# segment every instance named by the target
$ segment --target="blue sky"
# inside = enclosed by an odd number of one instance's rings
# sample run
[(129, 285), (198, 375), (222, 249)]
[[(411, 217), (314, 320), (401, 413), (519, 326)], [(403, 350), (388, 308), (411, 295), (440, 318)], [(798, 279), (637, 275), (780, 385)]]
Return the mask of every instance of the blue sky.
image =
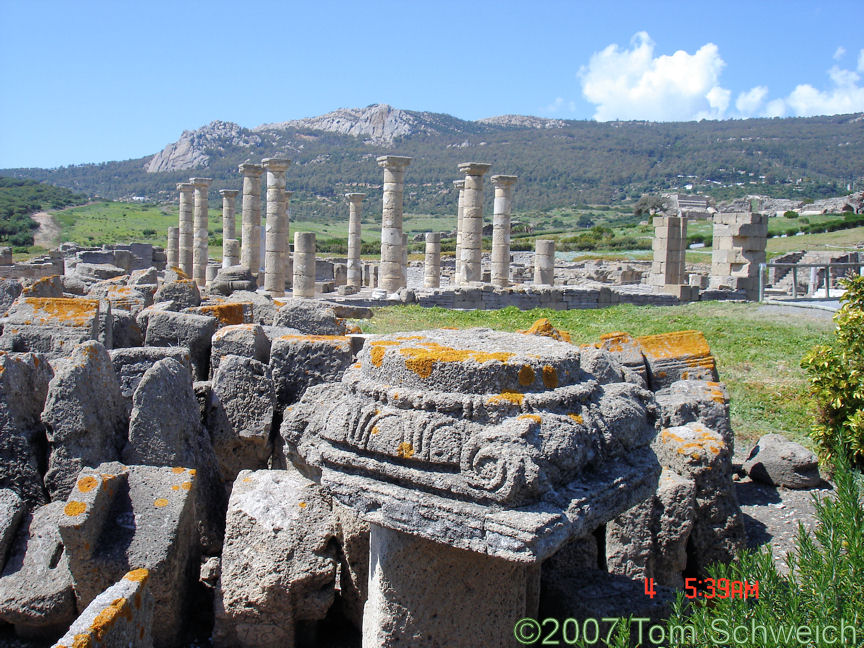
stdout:
[(326, 113), (337, 108), (387, 103), (399, 108), (445, 112), (468, 120), (513, 113), (572, 119), (625, 119), (678, 120), (864, 112), (864, 0), (809, 1), (780, 0), (647, 2), (439, 1), (272, 2), (94, 1), (0, 0), (0, 167), (49, 166), (134, 158), (154, 153), (182, 134), (219, 118), (249, 127)]

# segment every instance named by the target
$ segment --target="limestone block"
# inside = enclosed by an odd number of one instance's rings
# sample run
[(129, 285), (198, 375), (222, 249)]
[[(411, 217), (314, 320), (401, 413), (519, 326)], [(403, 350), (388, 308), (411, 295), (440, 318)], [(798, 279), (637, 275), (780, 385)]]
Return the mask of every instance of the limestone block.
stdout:
[(218, 459), (221, 477), (224, 481), (233, 482), (241, 470), (266, 468), (272, 451), (270, 436), (276, 405), (276, 394), (269, 367), (256, 359), (226, 354), (215, 372), (212, 385), (213, 393), (223, 408), (230, 426), (210, 431), (213, 435), (213, 446)]
[(104, 280), (128, 274), (126, 270), (120, 267), (107, 263), (94, 263), (80, 262), (75, 265), (74, 273), (79, 279), (87, 284), (92, 284)]
[(75, 599), (68, 558), (58, 531), (58, 523), (63, 516), (64, 502), (54, 502), (38, 508), (24, 518), (16, 535), (0, 580), (0, 620), (16, 625), (16, 632), (20, 635), (51, 640), (70, 625), (75, 616)]
[(338, 335), (318, 335), (288, 334), (273, 338), (270, 354), (270, 368), (276, 392), (277, 407), (280, 411), (300, 398), (309, 386), (339, 381), (353, 359), (350, 337)]
[(53, 500), (66, 498), (78, 473), (85, 466), (93, 466), (118, 459), (126, 436), (128, 422), (126, 406), (109, 354), (101, 344), (91, 340), (75, 347), (68, 362), (59, 366), (49, 384), (46, 402), (41, 418), (46, 427), (47, 436), (51, 449), (45, 480), (45, 484)]
[(56, 642), (52, 648), (65, 648), (78, 645), (94, 645), (98, 644), (128, 648), (152, 648), (153, 642), (152, 631), (154, 602), (148, 585), (149, 573), (147, 569), (137, 569), (127, 573), (122, 579), (97, 596), (72, 624), (67, 633)]
[(672, 333), (636, 337), (648, 366), (648, 381), (651, 389), (655, 391), (668, 386), (677, 381), (690, 379), (716, 381), (717, 377), (715, 362), (703, 334), (698, 331), (680, 331)]
[(99, 300), (76, 298), (40, 298), (20, 297), (9, 309), (0, 339), (0, 348), (9, 351), (40, 351), (51, 357), (67, 355), (75, 345), (88, 340), (98, 339), (101, 312)]
[(201, 302), (201, 296), (197, 283), (190, 279), (179, 278), (173, 281), (169, 281), (166, 275), (166, 280), (156, 292), (153, 298), (154, 303), (166, 301), (174, 301), (177, 309), (199, 306)]
[(752, 479), (772, 485), (795, 489), (806, 489), (818, 486), (822, 480), (819, 471), (817, 457), (804, 447), (777, 434), (769, 434), (762, 436), (751, 450), (743, 467)]
[(600, 348), (611, 353), (621, 366), (634, 372), (638, 375), (643, 386), (647, 383), (647, 366), (639, 343), (628, 333), (619, 331), (601, 335), (599, 344)]
[(213, 375), (218, 368), (221, 358), (228, 355), (235, 355), (254, 359), (266, 364), (269, 362), (270, 350), (270, 341), (260, 324), (241, 324), (221, 327), (212, 338), (210, 369)]
[(188, 619), (189, 586), (198, 578), (198, 541), (195, 523), (195, 506), (197, 483), (195, 471), (181, 467), (126, 466), (118, 463), (108, 463), (82, 470), (66, 504), (59, 503), (63, 512), (58, 526), (75, 584), (75, 593), (79, 609), (84, 609), (102, 592), (122, 578), (130, 567), (149, 570), (149, 583), (154, 600), (153, 643), (159, 648), (181, 645), (181, 638)]
[(29, 510), (48, 502), (39, 467), (43, 458), (39, 440), (43, 433), (40, 416), (47, 396), (49, 382), (53, 375), (53, 370), (44, 357), (38, 354), (0, 353), (0, 487), (14, 491), (23, 501)]
[(590, 345), (586, 345), (580, 348), (580, 362), (582, 370), (591, 378), (601, 384), (622, 382), (624, 380), (622, 367), (610, 352), (595, 347)]
[(293, 328), (307, 334), (320, 335), (332, 335), (341, 336), (346, 334), (346, 327), (341, 318), (337, 317), (333, 308), (326, 304), (311, 300), (293, 298), (286, 300), (284, 305), (279, 308), (274, 321), (274, 325)]
[(345, 617), (352, 622), (358, 630), (362, 629), (363, 608), (367, 599), (369, 568), (369, 542), (370, 528), (368, 523), (356, 512), (333, 501), (332, 510), (339, 548), (338, 556), (340, 565), (339, 597), (338, 602)]
[(113, 349), (109, 352), (114, 370), (120, 383), (121, 392), (128, 405), (127, 409), (131, 414), (132, 397), (143, 375), (153, 364), (165, 358), (172, 358), (184, 365), (192, 378), (192, 368), (188, 350), (181, 347), (138, 347), (134, 348)]
[(696, 517), (691, 536), (693, 565), (687, 565), (704, 575), (707, 566), (714, 562), (728, 562), (743, 548), (745, 539), (742, 519), (731, 478), (731, 450), (720, 435), (698, 423), (689, 423), (684, 426), (664, 428), (651, 445), (661, 464), (683, 477), (694, 481), (696, 488)]
[(148, 321), (145, 342), (146, 346), (179, 346), (187, 348), (198, 379), (207, 379), (209, 368), (209, 359), (211, 347), (211, 339), (217, 328), (218, 322), (215, 317), (167, 311), (158, 311), (151, 314)]
[(234, 292), (224, 300), (229, 303), (239, 302), (252, 304), (253, 318), (253, 322), (263, 325), (273, 325), (276, 314), (277, 308), (271, 296), (249, 291), (243, 290)]
[(112, 348), (120, 348), (139, 347), (143, 345), (144, 341), (144, 334), (135, 317), (130, 311), (117, 309), (112, 308), (111, 315), (113, 321), (112, 328)]
[(257, 281), (254, 275), (243, 265), (233, 265), (228, 267), (224, 267), (219, 270), (213, 280), (209, 285), (210, 294), (215, 294), (228, 296), (236, 291), (255, 291), (257, 287)]
[(114, 308), (129, 311), (136, 314), (144, 308), (152, 304), (153, 294), (144, 290), (139, 290), (132, 286), (126, 285), (126, 277), (119, 277), (122, 283), (110, 280), (98, 282), (87, 291), (87, 298), (105, 300)]
[(26, 508), (24, 502), (14, 490), (4, 488), (0, 490), (0, 573), (6, 562), (7, 555), (20, 523), (26, 512)]
[(673, 383), (655, 393), (655, 397), (660, 408), (662, 427), (674, 427), (693, 422), (699, 423), (722, 436), (726, 445), (732, 448), (734, 443), (734, 437), (729, 416), (729, 398), (725, 387), (720, 383), (712, 381), (694, 380), (681, 380)]
[(212, 317), (216, 318), (218, 327), (230, 326), (251, 323), (253, 320), (253, 308), (251, 303), (235, 301), (233, 302), (220, 302), (203, 304), (200, 306), (186, 309), (182, 312)]
[(340, 502), (360, 512), (370, 523), (470, 551), (519, 562), (536, 562), (550, 555), (571, 537), (580, 537), (652, 494), (661, 468), (647, 446), (655, 435), (653, 395), (629, 383), (600, 384), (581, 369), (578, 348), (544, 337), (471, 329), (460, 331), (431, 331), (383, 336), (368, 341), (340, 382), (308, 388), (300, 401), (285, 412), (281, 431), (288, 455), (313, 465), (321, 474), (321, 482)]
[(55, 298), (62, 298), (64, 295), (64, 287), (61, 275), (51, 275), (49, 276), (40, 278), (22, 290), (21, 294), (28, 297)]
[(134, 392), (129, 426), (128, 441), (122, 452), (122, 460), (128, 464), (156, 466), (181, 466), (197, 470), (197, 507), (199, 534), (204, 551), (211, 554), (219, 553), (224, 532), (225, 500), (216, 456), (207, 431), (202, 427), (199, 406), (193, 390), (188, 367), (170, 357), (157, 362), (145, 372)]
[(225, 544), (222, 557), (222, 571), (216, 593), (214, 639), (216, 645), (255, 647), (290, 648), (295, 645), (294, 635), (297, 622), (323, 619), (334, 600), (337, 574), (335, 531), (329, 503), (318, 486), (295, 471), (241, 471), (233, 487), (227, 515)]
[(21, 293), (22, 289), (21, 283), (15, 279), (0, 279), (0, 315), (5, 314), (12, 304), (18, 297)]

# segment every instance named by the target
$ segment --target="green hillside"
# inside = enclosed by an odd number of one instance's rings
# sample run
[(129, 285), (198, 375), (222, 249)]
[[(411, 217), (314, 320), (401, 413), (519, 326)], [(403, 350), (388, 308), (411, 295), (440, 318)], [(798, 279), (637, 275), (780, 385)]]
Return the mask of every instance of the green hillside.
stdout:
[(17, 251), (33, 245), (33, 231), (39, 226), (30, 218), (31, 214), (48, 209), (57, 209), (86, 202), (88, 196), (75, 193), (67, 189), (27, 179), (0, 177), (0, 245), (12, 246)]

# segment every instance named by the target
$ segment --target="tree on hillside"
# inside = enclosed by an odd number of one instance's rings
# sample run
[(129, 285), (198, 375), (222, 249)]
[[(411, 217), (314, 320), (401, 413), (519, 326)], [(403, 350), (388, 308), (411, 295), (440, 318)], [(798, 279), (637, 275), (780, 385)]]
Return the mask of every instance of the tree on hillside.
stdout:
[(633, 210), (634, 215), (638, 217), (650, 215), (663, 211), (668, 208), (669, 204), (668, 199), (662, 196), (654, 194), (645, 194), (635, 203)]

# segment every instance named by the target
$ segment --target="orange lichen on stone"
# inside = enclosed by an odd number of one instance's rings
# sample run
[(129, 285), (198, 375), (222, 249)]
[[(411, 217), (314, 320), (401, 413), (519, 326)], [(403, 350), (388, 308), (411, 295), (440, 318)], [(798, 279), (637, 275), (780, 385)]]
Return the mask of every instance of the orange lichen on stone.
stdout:
[(379, 434), (380, 431), (378, 427), (377, 426), (373, 426), (373, 427), (370, 434), (375, 435)]
[(380, 367), (388, 346), (395, 346), (399, 344), (399, 342), (394, 340), (378, 340), (371, 343), (370, 355), (372, 363), (375, 367)]
[(298, 506), (302, 509), (306, 508), (307, 507), (307, 503), (304, 501), (300, 501), (298, 504)]
[(552, 389), (557, 388), (559, 382), (556, 368), (549, 365), (545, 365), (542, 370), (542, 378), (544, 385), (547, 389)]
[(397, 455), (402, 458), (411, 458), (414, 454), (414, 449), (411, 443), (403, 442), (398, 445), (397, 451)]
[(711, 433), (704, 428), (693, 428), (697, 432), (701, 431), (694, 441), (688, 441), (675, 434), (668, 428), (664, 428), (661, 433), (661, 437), (664, 442), (673, 441), (680, 444), (676, 450), (677, 453), (683, 455), (690, 454), (694, 460), (700, 458), (700, 452), (704, 453), (719, 454), (722, 449), (722, 442), (718, 442), (717, 436)]
[(22, 299), (24, 303), (32, 307), (33, 313), (31, 323), (40, 325), (55, 324), (59, 321), (66, 325), (75, 326), (87, 326), (98, 313), (99, 305), (99, 300), (76, 298), (37, 298), (29, 297)]
[(358, 362), (354, 364), (353, 363), (352, 368), (356, 369), (360, 369), (362, 368), (362, 364), (359, 362)]
[(523, 386), (529, 386), (534, 382), (535, 378), (535, 373), (533, 368), (529, 365), (523, 365), (520, 369), (518, 375), (519, 384)]
[(123, 579), (133, 582), (145, 582), (149, 577), (149, 570), (144, 568), (140, 568), (138, 569), (132, 570), (126, 573)]
[(86, 511), (87, 505), (83, 502), (74, 501), (70, 501), (65, 505), (64, 510), (65, 515), (72, 517), (78, 516)]
[(103, 640), (110, 629), (119, 619), (124, 618), (131, 621), (133, 615), (131, 607), (125, 598), (118, 598), (100, 612), (95, 618), (91, 624), (90, 630), (92, 637), (98, 641)]
[(629, 333), (621, 331), (614, 331), (600, 336), (600, 342), (599, 347), (614, 353), (624, 351), (624, 345), (634, 341), (632, 337)]
[(93, 644), (91, 635), (87, 634), (79, 634), (74, 636), (72, 648), (92, 648)]
[(172, 484), (171, 489), (173, 491), (179, 491), (180, 488), (179, 485), (175, 485), (177, 484), (173, 485)]
[(191, 490), (192, 484), (190, 481), (187, 481), (182, 483), (180, 487), (184, 490), (187, 491)]
[(185, 468), (181, 467), (177, 466), (179, 467), (174, 467), (172, 468), (172, 472), (175, 474), (180, 474), (184, 472), (185, 470)]
[(404, 336), (396, 337), (395, 340), (402, 341), (422, 340), (425, 339), (423, 336), (419, 336), (415, 335), (416, 336)]
[(518, 415), (517, 419), (524, 420), (528, 420), (534, 423), (538, 424), (542, 423), (542, 416), (535, 414), (523, 414), (519, 416)]
[(168, 505), (168, 500), (164, 498), (157, 498), (154, 502), (154, 506), (158, 508), (164, 507)]
[(76, 486), (79, 491), (83, 493), (89, 492), (98, 486), (99, 480), (95, 477), (91, 475), (88, 475), (83, 477), (77, 482)]
[(350, 325), (346, 325), (346, 334), (362, 334), (362, 330), (359, 326), (348, 324)]
[(644, 336), (636, 338), (645, 356), (652, 360), (681, 359), (690, 367), (711, 369), (715, 368), (714, 360), (710, 353), (710, 349), (706, 339), (700, 331), (691, 330), (670, 333)]
[(579, 414), (573, 413), (569, 413), (566, 415), (578, 424), (582, 424), (584, 421), (583, 416)]
[(525, 397), (523, 393), (512, 391), (506, 391), (492, 396), (487, 399), (487, 403), (492, 405), (497, 404), (507, 403), (521, 406)]
[(401, 355), (406, 356), (405, 367), (415, 373), (422, 378), (428, 378), (436, 364), (450, 362), (463, 362), (471, 360), (481, 364), (486, 362), (495, 361), (505, 364), (515, 354), (507, 352), (488, 352), (447, 347), (431, 341), (412, 347), (403, 348), (398, 351)]
[(244, 304), (239, 302), (203, 306), (199, 307), (198, 312), (203, 315), (207, 315), (215, 317), (223, 325), (236, 325), (244, 323)]
[(280, 339), (288, 341), (295, 340), (318, 342), (322, 342), (337, 346), (350, 345), (350, 340), (347, 336), (333, 335), (286, 335), (280, 336)]
[(555, 329), (547, 318), (539, 318), (528, 330), (519, 330), (518, 333), (548, 337), (564, 342), (571, 343), (571, 337), (569, 333), (565, 331)]

